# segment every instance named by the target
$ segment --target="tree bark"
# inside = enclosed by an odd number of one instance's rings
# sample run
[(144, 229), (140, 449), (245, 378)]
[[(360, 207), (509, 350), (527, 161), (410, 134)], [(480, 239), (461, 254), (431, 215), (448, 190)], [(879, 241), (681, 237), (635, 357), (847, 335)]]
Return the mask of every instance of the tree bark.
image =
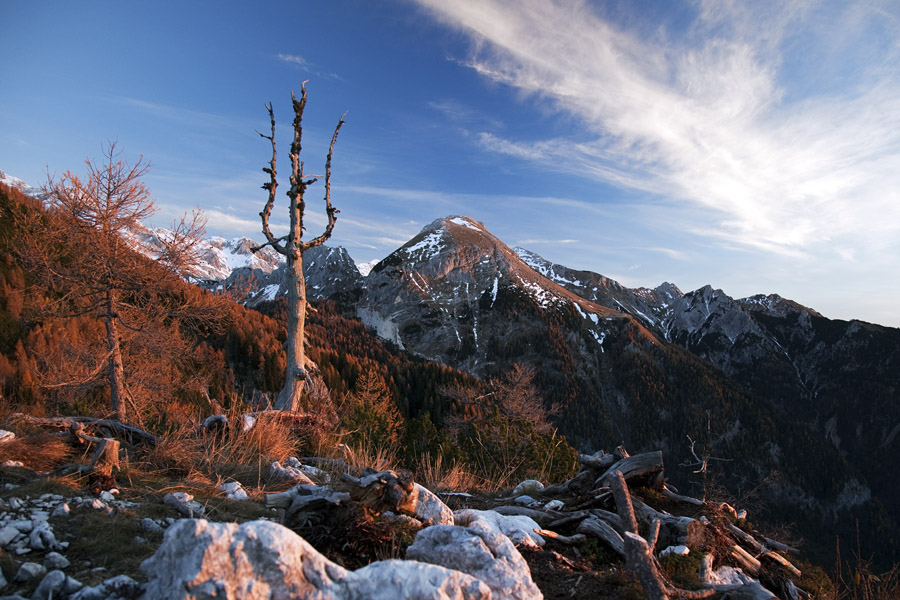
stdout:
[(107, 339), (107, 349), (109, 353), (108, 364), (110, 387), (110, 407), (113, 418), (122, 422), (126, 420), (125, 394), (124, 387), (124, 370), (117, 324), (116, 307), (116, 295), (114, 289), (106, 289), (106, 311), (105, 320)]
[[(288, 318), (286, 352), (286, 367), (285, 382), (275, 404), (274, 409), (294, 412), (298, 411), (301, 397), (308, 375), (306, 371), (304, 342), (305, 338), (306, 292), (303, 270), (302, 252), (296, 250), (288, 254)], [(296, 207), (292, 206), (292, 214)]]

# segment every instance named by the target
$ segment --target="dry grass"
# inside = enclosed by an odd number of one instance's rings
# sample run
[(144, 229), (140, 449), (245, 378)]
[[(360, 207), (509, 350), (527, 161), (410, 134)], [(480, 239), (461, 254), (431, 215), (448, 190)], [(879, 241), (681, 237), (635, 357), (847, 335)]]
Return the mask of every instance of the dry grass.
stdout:
[(69, 441), (69, 435), (62, 436), (49, 433), (36, 433), (21, 437), (0, 445), (0, 463), (7, 460), (20, 461), (31, 470), (40, 472), (52, 470), (62, 465), (73, 461), (78, 454), (78, 450)]
[(417, 482), (434, 492), (457, 491), (470, 491), (479, 488), (479, 481), (475, 476), (465, 470), (458, 463), (446, 464), (441, 455), (433, 458), (427, 451), (421, 455), (414, 470)]
[(342, 445), (341, 446), (343, 457), (350, 472), (358, 473), (368, 468), (371, 468), (377, 471), (396, 469), (398, 465), (396, 448), (382, 446), (374, 444), (361, 444), (353, 446)]
[(156, 447), (150, 450), (136, 467), (142, 474), (153, 474), (178, 475), (193, 489), (208, 489), (213, 495), (217, 486), (226, 481), (240, 481), (251, 495), (271, 483), (269, 474), (270, 466), (274, 461), (283, 461), (290, 456), (296, 455), (301, 434), (293, 421), (262, 415), (250, 430), (244, 432), (240, 419), (235, 416), (229, 420), (229, 426), (223, 431), (209, 432), (196, 425), (187, 425), (161, 438)]

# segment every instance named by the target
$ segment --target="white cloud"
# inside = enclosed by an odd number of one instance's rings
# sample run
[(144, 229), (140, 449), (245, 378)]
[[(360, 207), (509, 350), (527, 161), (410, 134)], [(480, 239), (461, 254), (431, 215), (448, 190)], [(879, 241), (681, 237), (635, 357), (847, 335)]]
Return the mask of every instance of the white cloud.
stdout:
[(277, 56), (278, 59), (289, 64), (292, 64), (304, 69), (309, 69), (309, 64), (303, 57), (296, 55), (281, 53), (280, 52)]
[[(898, 56), (896, 9), (889, 4), (824, 4), (809, 2), (699, 2), (693, 25), (680, 32), (672, 23), (661, 23), (656, 35), (635, 32), (603, 18), (585, 2), (471, 0), (467, 1), (418, 0), (442, 20), (466, 32), (472, 38), (472, 53), (465, 63), (485, 77), (517, 89), (527, 97), (549, 101), (556, 110), (579, 120), (578, 132), (550, 139), (509, 139), (489, 130), (479, 134), (478, 143), (486, 150), (537, 163), (544, 168), (575, 173), (627, 189), (651, 193), (680, 202), (681, 225), (726, 244), (796, 257), (808, 256), (835, 242), (843, 247), (840, 256), (861, 258), (853, 248), (862, 246), (874, 253), (900, 235), (900, 70)], [(817, 65), (819, 78), (802, 79), (807, 64)], [(818, 65), (832, 56), (833, 64)]]

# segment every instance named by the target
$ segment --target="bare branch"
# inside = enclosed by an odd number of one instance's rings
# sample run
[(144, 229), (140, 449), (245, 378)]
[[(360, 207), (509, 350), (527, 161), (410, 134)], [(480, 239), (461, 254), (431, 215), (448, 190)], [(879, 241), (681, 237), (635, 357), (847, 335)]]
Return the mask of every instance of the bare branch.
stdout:
[(326, 159), (325, 170), (325, 194), (324, 199), (326, 207), (326, 213), (328, 217), (328, 222), (324, 233), (306, 244), (305, 247), (308, 248), (320, 245), (326, 241), (331, 235), (337, 219), (336, 214), (341, 212), (332, 206), (330, 192), (331, 166), (334, 148), (339, 132), (345, 122), (344, 118), (347, 113), (345, 112), (341, 117), (334, 131)]
[[(287, 254), (286, 246), (277, 244), (279, 240), (284, 238), (275, 238), (271, 232), (269, 222), (271, 213), (274, 203), (277, 186), (277, 168), (276, 164), (277, 152), (275, 138), (275, 121), (272, 103), (267, 103), (266, 107), (270, 117), (271, 131), (271, 135), (268, 136), (258, 132), (260, 136), (270, 141), (272, 149), (272, 157), (269, 163), (269, 167), (261, 169), (270, 175), (270, 181), (260, 186), (268, 191), (268, 198), (263, 210), (259, 213), (262, 220), (262, 231), (268, 242), (266, 245), (270, 245), (278, 252), (283, 255)], [(265, 246), (250, 248), (253, 253)]]

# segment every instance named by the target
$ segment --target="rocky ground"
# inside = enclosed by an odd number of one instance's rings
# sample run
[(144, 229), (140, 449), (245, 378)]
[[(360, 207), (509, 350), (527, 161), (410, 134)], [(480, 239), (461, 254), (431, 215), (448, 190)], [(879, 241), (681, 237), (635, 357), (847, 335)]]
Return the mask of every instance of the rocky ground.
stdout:
[[(592, 480), (599, 471), (584, 468), (579, 478), (545, 488), (539, 482), (524, 482), (515, 490), (490, 494), (450, 492), (436, 496), (395, 471), (365, 472), (355, 477), (293, 461), (270, 466), (267, 479), (253, 488), (235, 481), (212, 481), (199, 477), (175, 480), (123, 466), (112, 489), (91, 491), (89, 477), (37, 471), (12, 461), (0, 466), (0, 593), (13, 598), (92, 600), (127, 598), (255, 598), (271, 585), (273, 568), (284, 588), (270, 597), (372, 598), (644, 598), (642, 587), (626, 569), (622, 553), (594, 535), (584, 535), (583, 521), (599, 514), (617, 523), (609, 489), (580, 491), (578, 481)], [(689, 541), (670, 531), (659, 538), (657, 566), (668, 584), (694, 590), (714, 580), (701, 581), (702, 555), (721, 551), (722, 540), (714, 536)], [(722, 518), (720, 508), (685, 503), (636, 484), (632, 489), (637, 507), (639, 497), (665, 515), (676, 512), (694, 524)], [(792, 597), (821, 597), (828, 582), (819, 571), (806, 569)], [(722, 568), (734, 572), (735, 561), (720, 561)], [(679, 540), (695, 548), (665, 548)], [(720, 592), (711, 597), (743, 597)], [(781, 597), (791, 597), (791, 592), (777, 590)]]

